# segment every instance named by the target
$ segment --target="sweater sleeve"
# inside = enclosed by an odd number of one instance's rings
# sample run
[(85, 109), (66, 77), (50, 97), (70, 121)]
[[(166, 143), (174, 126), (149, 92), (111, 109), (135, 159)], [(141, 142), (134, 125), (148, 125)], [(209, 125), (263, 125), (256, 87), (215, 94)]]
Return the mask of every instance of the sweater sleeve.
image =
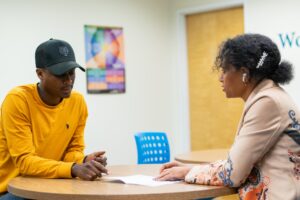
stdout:
[(50, 159), (43, 158), (37, 155), (33, 141), (33, 135), (31, 129), (31, 122), (29, 116), (29, 111), (25, 100), (21, 96), (10, 94), (5, 99), (1, 107), (2, 123), (3, 130), (6, 137), (9, 152), (15, 165), (16, 165), (19, 170), (20, 174), (25, 175), (42, 177), (49, 178), (71, 178), (71, 169), (73, 162), (63, 162)]
[(83, 154), (84, 148), (84, 129), (86, 124), (87, 116), (88, 116), (87, 107), (85, 102), (83, 98), (81, 96), (80, 114), (81, 112), (78, 125), (70, 142), (66, 150), (66, 152), (63, 158), (63, 161), (67, 162), (71, 162), (82, 163), (84, 159), (84, 152)]
[(245, 114), (241, 127), (233, 145), (230, 149), (228, 159), (202, 166), (196, 166), (186, 175), (185, 180), (190, 183), (195, 183), (209, 185), (223, 185), (233, 187), (238, 187), (244, 182), (249, 175), (256, 162), (258, 162), (275, 143), (283, 130), (280, 130), (281, 119), (281, 115), (276, 103), (269, 97), (262, 97), (253, 104)]

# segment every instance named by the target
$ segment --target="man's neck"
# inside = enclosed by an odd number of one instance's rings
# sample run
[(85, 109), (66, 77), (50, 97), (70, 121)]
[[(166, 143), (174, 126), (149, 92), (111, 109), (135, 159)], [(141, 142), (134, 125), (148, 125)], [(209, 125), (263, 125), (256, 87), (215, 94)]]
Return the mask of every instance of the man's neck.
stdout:
[(50, 106), (55, 106), (59, 104), (62, 100), (64, 98), (54, 97), (52, 96), (47, 93), (43, 88), (42, 84), (40, 83), (37, 84), (38, 89), (38, 93), (40, 97), (44, 103)]

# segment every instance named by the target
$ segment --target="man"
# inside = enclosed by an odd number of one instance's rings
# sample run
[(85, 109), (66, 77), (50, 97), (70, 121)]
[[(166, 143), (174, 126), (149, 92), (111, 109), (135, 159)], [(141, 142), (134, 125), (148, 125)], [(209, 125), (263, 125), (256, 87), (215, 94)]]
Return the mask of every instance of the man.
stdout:
[(103, 151), (84, 156), (83, 152), (84, 148), (84, 130), (88, 113), (85, 101), (82, 95), (72, 90), (75, 78), (75, 69), (78, 68), (84, 71), (86, 70), (76, 63), (74, 52), (70, 44), (61, 40), (51, 39), (39, 45), (35, 53), (36, 67), (36, 73), (40, 80), (38, 84), (30, 84), (17, 87), (11, 90), (4, 100), (1, 107), (0, 124), (0, 196), (0, 200), (9, 199), (22, 199), (7, 192), (7, 185), (10, 180), (15, 177), (21, 175), (49, 178), (67, 178), (78, 177), (85, 180), (93, 180), (101, 176), (101, 173), (107, 173), (106, 167), (106, 158)]

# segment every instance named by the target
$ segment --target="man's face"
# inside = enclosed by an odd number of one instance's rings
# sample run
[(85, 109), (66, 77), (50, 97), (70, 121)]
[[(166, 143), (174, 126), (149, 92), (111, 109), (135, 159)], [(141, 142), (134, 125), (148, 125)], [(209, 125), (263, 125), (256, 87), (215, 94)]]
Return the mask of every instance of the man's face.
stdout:
[(49, 70), (45, 69), (42, 69), (43, 77), (43, 79), (41, 79), (41, 83), (45, 92), (51, 97), (56, 98), (66, 98), (70, 97), (70, 96), (73, 86), (75, 79), (75, 69), (73, 69), (61, 75), (56, 75), (52, 74)]

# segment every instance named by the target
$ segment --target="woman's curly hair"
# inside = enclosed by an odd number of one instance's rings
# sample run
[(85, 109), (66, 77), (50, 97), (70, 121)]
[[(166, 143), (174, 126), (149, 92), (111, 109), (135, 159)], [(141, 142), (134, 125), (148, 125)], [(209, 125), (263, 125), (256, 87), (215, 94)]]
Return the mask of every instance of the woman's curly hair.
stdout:
[(257, 34), (243, 34), (227, 40), (220, 45), (218, 54), (216, 58), (214, 67), (218, 70), (222, 69), (225, 70), (230, 66), (232, 66), (237, 69), (244, 67), (248, 68), (250, 77), (258, 81), (265, 79), (269, 79), (273, 80), (276, 84), (284, 84), (288, 83), (292, 80), (293, 76), (293, 69), (292, 64), (286, 61), (281, 61), (281, 56), (278, 48), (276, 44), (269, 38), (263, 35)]

